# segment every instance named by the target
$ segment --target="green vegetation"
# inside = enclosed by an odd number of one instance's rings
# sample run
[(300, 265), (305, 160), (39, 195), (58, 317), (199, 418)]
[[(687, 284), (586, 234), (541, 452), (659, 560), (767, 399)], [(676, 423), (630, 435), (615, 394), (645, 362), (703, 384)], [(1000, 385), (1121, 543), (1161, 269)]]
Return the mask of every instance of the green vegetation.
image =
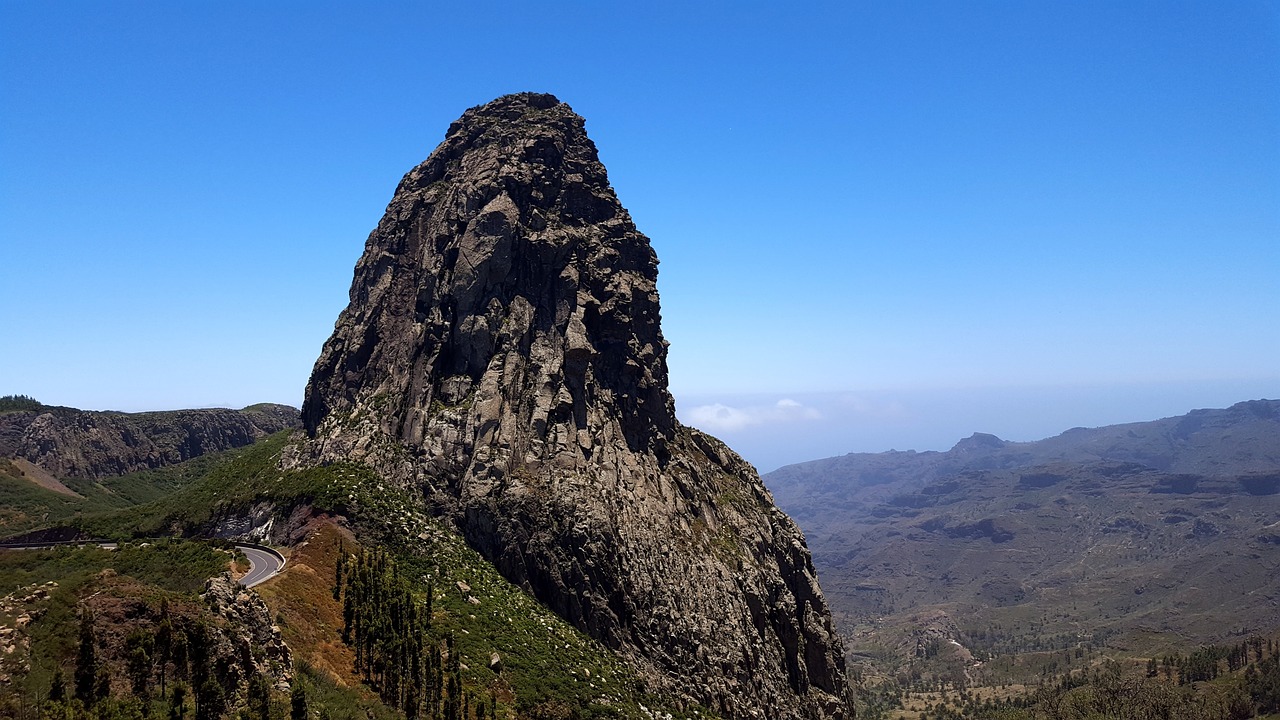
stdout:
[[(88, 532), (109, 537), (143, 537), (172, 534), (194, 533), (216, 519), (239, 513), (258, 502), (272, 503), (285, 509), (306, 502), (328, 511), (345, 512), (351, 509), (358, 493), (378, 506), (376, 494), (363, 491), (362, 486), (375, 477), (369, 469), (353, 464), (339, 464), (294, 472), (278, 470), (279, 456), (291, 433), (284, 431), (264, 439), (251, 446), (199, 458), (169, 468), (126, 476), (132, 483), (143, 487), (158, 488), (159, 498), (127, 510), (85, 517), (77, 524)], [(177, 488), (164, 494), (165, 485)]]
[[(295, 665), (294, 691), (300, 691), (301, 700), (307, 707), (320, 710), (321, 716), (331, 720), (398, 720), (404, 717), (400, 712), (381, 703), (370, 702), (359, 693), (337, 685), (327, 675), (304, 662)], [(290, 710), (295, 702), (292, 691), (289, 698)]]
[(0, 459), (0, 535), (14, 535), (28, 530), (66, 522), (84, 512), (105, 511), (112, 506), (95, 499), (81, 499), (49, 490), (25, 478), (21, 470), (9, 460)]
[[(500, 576), (496, 570), (455, 535), (426, 520), (423, 531), (409, 539), (400, 535), (394, 544), (347, 557), (333, 569), (343, 603), (343, 640), (356, 649), (356, 671), (391, 704), (407, 709), (405, 700), (419, 704), (418, 717), (436, 719), (507, 717), (586, 720), (592, 718), (645, 718), (641, 705), (670, 712), (674, 718), (715, 718), (714, 713), (696, 707), (683, 712), (671, 710), (670, 702), (648, 692), (631, 669), (600, 644), (575, 629)], [(428, 648), (419, 665), (413, 655), (399, 656), (404, 648)]]
[(904, 686), (894, 682), (883, 683), (860, 694), (860, 718), (872, 720), (897, 717), (943, 720), (963, 718), (988, 718), (994, 720), (1090, 720), (1106, 718), (1213, 720), (1267, 717), (1280, 712), (1280, 641), (1255, 637), (1234, 645), (1200, 647), (1188, 653), (1175, 653), (1145, 659), (1107, 659), (1085, 664), (1084, 668), (1041, 679), (1037, 686), (968, 686), (964, 682), (914, 681)]
[(402, 708), (410, 720), (422, 717), (456, 720), (462, 705), (459, 701), (461, 682), (457, 653), (453, 651), (453, 637), (448, 637), (444, 653), (428, 636), (431, 626), (433, 592), (429, 584), (423, 598), (419, 599), (400, 575), (398, 565), (383, 552), (361, 553), (352, 560), (341, 549), (336, 571), (335, 599), (341, 596), (343, 606), (342, 641), (355, 649), (354, 672), (377, 690), (380, 698), (391, 707)]
[[(164, 469), (103, 481), (121, 507), (90, 511), (107, 503), (71, 505), (57, 516), (92, 535), (123, 539), (178, 535), (198, 536), (226, 518), (240, 518), (255, 507), (282, 517), (301, 507), (346, 517), (367, 550), (362, 557), (355, 548), (325, 570), (337, 593), (297, 600), (302, 603), (351, 601), (350, 649), (360, 653), (351, 668), (367, 689), (344, 687), (327, 667), (325, 671), (299, 661), (295, 685), (309, 710), (330, 718), (528, 718), (568, 720), (650, 717), (640, 706), (671, 713), (674, 718), (715, 718), (704, 709), (672, 710), (673, 703), (650, 691), (629, 666), (602, 645), (569, 625), (505, 579), (464, 541), (427, 514), (412, 493), (384, 481), (364, 465), (339, 464), (297, 471), (280, 471), (278, 462), (289, 436), (283, 432), (250, 446)], [(132, 640), (121, 637), (108, 665), (116, 691), (90, 706), (74, 698), (73, 661), (77, 651), (77, 596), (104, 566), (138, 579), (151, 611), (166, 592), (188, 597), (232, 558), (220, 549), (203, 543), (133, 541), (114, 552), (93, 548), (7, 553), (0, 564), (0, 587), (27, 586), (50, 579), (59, 580), (60, 611), (49, 610), (40, 628), (61, 628), (38, 643), (44, 659), (34, 659), (27, 694), (46, 698), (63, 674), (66, 717), (153, 717), (190, 718), (198, 704), (209, 718), (216, 708), (255, 719), (266, 706), (273, 720), (282, 720), (290, 713), (292, 698), (251, 685), (239, 695), (219, 697), (204, 679), (179, 678), (170, 672), (163, 688), (157, 672), (158, 619)], [(264, 593), (270, 603), (293, 602), (281, 592), (303, 592), (302, 583), (275, 582), (276, 590)], [(286, 632), (300, 644), (315, 635), (315, 628)], [(126, 699), (119, 693), (136, 685), (150, 700)], [(341, 622), (326, 642), (342, 642)], [(143, 679), (144, 655), (150, 658), (151, 675)], [(75, 489), (93, 493), (94, 484), (79, 482)]]
[[(195, 595), (207, 577), (221, 573), (233, 556), (223, 542), (175, 541), (129, 544), (114, 552), (94, 547), (65, 547), (47, 551), (0, 551), (0, 589), (20, 588), (17, 596), (38, 588), (43, 599), (18, 604), (17, 612), (0, 615), (0, 625), (22, 628), (11, 616), (19, 612), (32, 619), (25, 632), (29, 643), (29, 671), (13, 673), (12, 684), (0, 687), (0, 717), (71, 720), (171, 719), (238, 717), (247, 720), (283, 720), (289, 715), (290, 695), (271, 688), (251, 667), (257, 650), (239, 656), (213, 652), (226, 638), (218, 634), (222, 624)], [(400, 715), (348, 688), (342, 688), (305, 665), (297, 668), (293, 685), (331, 720), (392, 720)], [(95, 616), (91, 608), (97, 606), (111, 617)], [(24, 654), (20, 651), (5, 656), (7, 660)]]
[(38, 411), (46, 407), (34, 398), (24, 395), (10, 395), (0, 396), (0, 413), (22, 411)]
[(84, 518), (126, 509), (170, 497), (173, 493), (209, 475), (212, 470), (230, 460), (250, 452), (250, 447), (207, 454), (182, 463), (98, 480), (67, 478), (62, 483), (82, 497), (78, 498), (49, 490), (24, 477), (22, 472), (12, 461), (0, 459), (0, 535), (12, 536), (36, 529), (66, 524), (80, 526)]
[(62, 481), (76, 491), (89, 496), (97, 489), (104, 490), (121, 508), (159, 500), (207, 475), (211, 469), (243, 452), (243, 448), (234, 450), (205, 454), (182, 463), (95, 481), (69, 479)]
[(64, 587), (78, 588), (91, 577), (107, 568), (163, 590), (193, 594), (201, 589), (206, 579), (224, 571), (233, 554), (226, 543), (173, 540), (123, 544), (116, 551), (93, 546), (63, 546), (45, 550), (0, 550), (0, 593), (7, 593), (22, 587), (53, 581)]
[(144, 688), (140, 678), (143, 658), (164, 657), (155, 655), (155, 635), (121, 638), (128, 658), (109, 658), (107, 635), (96, 625), (83, 602), (86, 597), (118, 603), (127, 616), (146, 616), (148, 606), (161, 606), (172, 600), (190, 605), (208, 577), (222, 572), (235, 555), (220, 543), (174, 540), (149, 543), (126, 544), (114, 551), (92, 546), (0, 551), (0, 593), (4, 593), (0, 625), (11, 629), (9, 638), (25, 637), (5, 654), (11, 684), (0, 692), (0, 717), (33, 717), (43, 698), (52, 697), (69, 718), (136, 717), (142, 706), (131, 700), (110, 698), (110, 686)]

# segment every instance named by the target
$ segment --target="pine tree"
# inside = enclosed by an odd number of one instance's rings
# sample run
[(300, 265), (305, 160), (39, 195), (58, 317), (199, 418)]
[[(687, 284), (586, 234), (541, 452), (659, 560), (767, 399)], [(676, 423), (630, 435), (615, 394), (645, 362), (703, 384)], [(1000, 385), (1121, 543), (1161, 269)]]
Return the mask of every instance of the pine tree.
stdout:
[(157, 626), (155, 638), (155, 658), (160, 684), (162, 699), (166, 692), (167, 666), (172, 656), (174, 637), (173, 629), (169, 611), (168, 601), (166, 597), (161, 603), (160, 612), (160, 620)]
[(208, 675), (197, 689), (195, 694), (196, 704), (195, 720), (218, 720), (225, 708), (226, 699), (222, 687), (212, 675)]
[(447, 684), (444, 708), (444, 720), (461, 720), (461, 699), (462, 691), (459, 654), (455, 646), (453, 635), (449, 634), (446, 638), (447, 664)]
[(86, 608), (81, 614), (76, 671), (74, 675), (75, 697), (80, 700), (87, 706), (92, 706), (94, 699), (94, 682), (98, 672), (97, 643), (93, 625), (93, 616), (91, 611)]
[(55, 668), (48, 697), (48, 700), (55, 703), (61, 703), (65, 701), (66, 697), (66, 681), (60, 666)]
[(148, 632), (139, 630), (133, 633), (127, 638), (125, 646), (127, 661), (127, 670), (134, 696), (145, 701), (149, 698), (148, 686), (151, 674), (152, 656), (154, 649), (154, 637)]
[[(190, 660), (190, 676), (195, 708), (196, 720), (206, 720), (217, 717), (221, 712), (221, 688), (213, 677), (209, 645), (208, 628), (200, 623), (187, 629), (186, 635)], [(217, 703), (218, 707), (205, 707), (207, 702)]]
[(332, 591), (333, 598), (335, 601), (339, 599), (343, 588), (344, 573), (347, 559), (343, 542), (340, 537), (339, 541), (338, 556), (335, 566), (335, 582)]
[(190, 647), (186, 631), (175, 631), (173, 635), (171, 653), (171, 661), (174, 666), (174, 677), (186, 681), (190, 678)]
[(308, 710), (307, 700), (305, 692), (300, 684), (295, 684), (292, 689), (290, 699), (290, 720), (307, 720)]
[(93, 693), (93, 701), (95, 704), (99, 701), (107, 699), (110, 695), (112, 679), (110, 668), (104, 664), (99, 666), (94, 678)]
[(410, 717), (417, 717), (424, 700), (429, 700), (428, 686), (430, 659), (424, 665), (423, 656), (430, 624), (432, 588), (428, 588), (426, 604), (420, 604), (392, 558), (380, 549), (362, 550), (343, 574), (344, 620), (342, 638), (354, 651), (354, 668), (388, 705), (401, 708)]
[(184, 683), (176, 682), (170, 697), (169, 716), (169, 720), (182, 720), (185, 716), (185, 701), (187, 693), (187, 688)]

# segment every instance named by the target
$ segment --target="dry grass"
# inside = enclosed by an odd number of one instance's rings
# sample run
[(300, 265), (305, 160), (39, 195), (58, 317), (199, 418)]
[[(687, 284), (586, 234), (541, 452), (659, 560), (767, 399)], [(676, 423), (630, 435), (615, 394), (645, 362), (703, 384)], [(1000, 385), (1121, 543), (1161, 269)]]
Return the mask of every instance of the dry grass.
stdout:
[(275, 614), (278, 622), (282, 619), (281, 629), (285, 641), (294, 653), (295, 660), (302, 660), (323, 673), (339, 687), (364, 688), (354, 671), (354, 655), (351, 649), (341, 642), (342, 605), (331, 596), (340, 539), (349, 553), (359, 549), (350, 533), (322, 517), (310, 523), (305, 541), (293, 548), (284, 572), (255, 588)]
[[(957, 691), (951, 690), (946, 693), (936, 692), (911, 692), (906, 695), (903, 702), (903, 709), (896, 711), (890, 716), (896, 720), (914, 720), (940, 702), (958, 711), (963, 704)], [(1011, 684), (1006, 686), (976, 686), (968, 688), (967, 693), (980, 701), (991, 700), (1005, 700), (1025, 696), (1036, 691), (1036, 687), (1022, 684)]]
[(45, 470), (22, 458), (14, 458), (9, 461), (20, 474), (22, 478), (48, 490), (79, 499), (84, 497), (69, 488)]

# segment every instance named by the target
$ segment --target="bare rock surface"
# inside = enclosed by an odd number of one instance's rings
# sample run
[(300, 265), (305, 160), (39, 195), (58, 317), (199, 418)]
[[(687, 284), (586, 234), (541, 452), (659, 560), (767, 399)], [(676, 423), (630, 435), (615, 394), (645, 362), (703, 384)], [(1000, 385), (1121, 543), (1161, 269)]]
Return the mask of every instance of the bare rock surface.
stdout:
[(842, 652), (801, 531), (775, 505), (754, 469), (719, 441), (677, 422), (667, 385), (666, 344), (660, 331), (656, 255), (616, 197), (581, 117), (551, 95), (525, 93), (503, 97), (464, 113), (430, 157), (403, 178), (356, 267), (349, 301), (313, 370), (302, 413), (309, 440), (285, 454), (285, 466), (358, 459), (418, 494), (508, 577), (569, 621), (630, 659), (651, 682), (736, 718), (837, 718), (848, 716)]
[(100, 478), (171, 465), (208, 453), (246, 446), (267, 435), (300, 425), (298, 410), (284, 405), (263, 404), (237, 410), (219, 408), (135, 413), (87, 411), (64, 407), (44, 407), (40, 409), (0, 413), (0, 457), (17, 458), (28, 462), (56, 478)]
[[(201, 596), (214, 614), (224, 620), (223, 634), (216, 639), (224, 654), (250, 658), (253, 667), (243, 668), (246, 673), (255, 672), (271, 679), (277, 690), (288, 691), (293, 672), (292, 654), (282, 639), (280, 628), (273, 623), (269, 608), (257, 593), (240, 585), (227, 573), (208, 580)], [(246, 647), (250, 652), (243, 652)]]

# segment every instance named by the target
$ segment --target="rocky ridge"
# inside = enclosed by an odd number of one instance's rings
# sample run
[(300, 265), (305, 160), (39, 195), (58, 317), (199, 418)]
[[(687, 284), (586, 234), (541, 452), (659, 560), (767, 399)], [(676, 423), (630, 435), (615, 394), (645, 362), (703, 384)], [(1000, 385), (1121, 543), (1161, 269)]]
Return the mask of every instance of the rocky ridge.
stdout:
[[(1029, 442), (1010, 442), (986, 433), (975, 433), (944, 452), (891, 451), (880, 453), (855, 453), (789, 465), (766, 474), (765, 480), (785, 509), (795, 517), (827, 517), (847, 520), (851, 509), (868, 509), (877, 502), (910, 503), (909, 497), (932, 485), (931, 495), (938, 495), (938, 489), (974, 473), (1020, 470), (1053, 465), (1087, 466), (1110, 463), (1129, 463), (1131, 471), (1183, 477), (1185, 482), (1217, 483), (1237, 487), (1256, 481), (1249, 478), (1280, 471), (1280, 399), (1244, 401), (1223, 409), (1198, 409), (1181, 416), (1094, 428), (1073, 428), (1051, 438)], [(1050, 482), (1047, 477), (1036, 480), (1034, 471), (1026, 470), (1025, 484)]]
[(842, 653), (801, 532), (775, 505), (753, 469), (719, 441), (677, 422), (667, 385), (666, 344), (660, 331), (656, 256), (613, 192), (581, 117), (551, 95), (510, 95), (464, 113), (430, 157), (404, 177), (356, 267), (350, 299), (312, 372), (302, 413), (309, 439), (283, 458), (286, 467), (358, 459), (419, 495), (501, 571), (563, 617), (625, 656), (655, 685), (733, 717), (840, 718), (848, 712)]
[(239, 410), (205, 409), (134, 413), (85, 411), (67, 407), (43, 407), (39, 409), (0, 413), (0, 458), (16, 458), (28, 461), (56, 478), (101, 478), (174, 464), (208, 453), (245, 446), (267, 435), (300, 425), (297, 409), (282, 405), (260, 404)]

